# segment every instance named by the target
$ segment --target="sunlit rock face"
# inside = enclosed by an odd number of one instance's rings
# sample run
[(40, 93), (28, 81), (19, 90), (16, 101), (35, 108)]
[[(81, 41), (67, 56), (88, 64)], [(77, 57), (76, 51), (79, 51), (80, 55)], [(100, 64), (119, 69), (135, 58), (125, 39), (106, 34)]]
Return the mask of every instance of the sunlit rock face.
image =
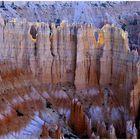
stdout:
[[(137, 50), (131, 51), (129, 47), (128, 33), (112, 25), (106, 24), (100, 30), (89, 24), (71, 24), (63, 22), (57, 27), (53, 22), (52, 24), (27, 22), (15, 22), (3, 24), (0, 25), (0, 63), (0, 83), (1, 81), (0, 92), (1, 98), (0, 103), (2, 107), (0, 111), (1, 115), (1, 128), (6, 127), (0, 133), (1, 138), (6, 138), (10, 137), (15, 138), (70, 138), (82, 137), (91, 138), (125, 138), (131, 134), (127, 133), (133, 133), (132, 137), (136, 138), (139, 131), (139, 127), (140, 89), (140, 62)], [(130, 123), (137, 125), (134, 128), (126, 122), (133, 121)], [(19, 125), (13, 122), (18, 119)], [(129, 126), (132, 132), (126, 131)]]
[(83, 108), (81, 104), (77, 99), (73, 99), (71, 104), (71, 108), (70, 112), (71, 111), (70, 115), (69, 124), (71, 128), (72, 128), (74, 132), (80, 136), (87, 136), (89, 134), (90, 137), (91, 133), (91, 122), (86, 115), (83, 110)]

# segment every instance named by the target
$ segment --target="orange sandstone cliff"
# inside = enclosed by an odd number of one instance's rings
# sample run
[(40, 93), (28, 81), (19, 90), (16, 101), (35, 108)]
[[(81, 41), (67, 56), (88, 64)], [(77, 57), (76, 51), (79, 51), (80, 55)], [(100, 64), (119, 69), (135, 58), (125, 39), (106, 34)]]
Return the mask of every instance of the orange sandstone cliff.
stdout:
[[(6, 122), (5, 128), (8, 124), (10, 129), (6, 128), (1, 131), (1, 136), (7, 135), (14, 136), (14, 134), (8, 134), (14, 132), (18, 133), (18, 138), (24, 135), (21, 130), (29, 125), (31, 120), (36, 121), (32, 125), (36, 131), (27, 130), (29, 134), (37, 138), (39, 138), (42, 132), (42, 137), (63, 138), (62, 132), (65, 138), (66, 129), (67, 129), (80, 137), (84, 136), (98, 138), (120, 138), (121, 136), (126, 137), (128, 132), (125, 133), (128, 119), (132, 121), (138, 131), (139, 125), (136, 120), (136, 118), (139, 114), (140, 98), (140, 60), (136, 49), (134, 52), (129, 49), (128, 38), (128, 33), (112, 25), (106, 24), (100, 30), (89, 24), (71, 24), (64, 22), (62, 22), (59, 27), (54, 24), (25, 22), (13, 22), (4, 24), (0, 24), (0, 66), (0, 92), (1, 98), (0, 103), (2, 107), (0, 111), (1, 115), (1, 129), (4, 125), (3, 122)], [(16, 113), (25, 119), (18, 119), (20, 125), (16, 128), (16, 124), (13, 123)], [(49, 132), (48, 126), (56, 125), (57, 129), (53, 130)], [(135, 139), (137, 135), (133, 130)], [(73, 100), (77, 97), (79, 101)], [(118, 127), (122, 127), (119, 132)], [(43, 125), (45, 121), (47, 124)], [(122, 129), (123, 133), (120, 132)]]

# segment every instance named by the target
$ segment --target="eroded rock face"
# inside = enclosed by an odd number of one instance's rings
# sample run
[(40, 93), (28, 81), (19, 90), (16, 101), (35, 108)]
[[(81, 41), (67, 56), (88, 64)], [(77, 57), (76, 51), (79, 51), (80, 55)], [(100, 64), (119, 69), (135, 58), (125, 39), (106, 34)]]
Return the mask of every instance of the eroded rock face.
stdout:
[[(42, 130), (38, 130), (35, 136), (39, 137), (42, 131), (42, 137), (46, 137), (59, 138), (64, 136), (60, 133), (65, 133), (64, 126), (71, 127), (74, 133), (80, 137), (87, 136), (85, 137), (104, 138), (111, 138), (120, 137), (127, 134), (122, 134), (121, 132), (125, 133), (126, 121), (130, 118), (135, 123), (136, 116), (139, 116), (140, 88), (140, 60), (137, 51), (129, 51), (128, 34), (121, 29), (116, 28), (112, 25), (107, 24), (100, 29), (98, 29), (91, 25), (70, 24), (63, 22), (57, 28), (55, 24), (22, 22), (12, 22), (14, 23), (1, 24), (0, 27), (1, 34), (0, 39), (0, 59), (2, 63), (0, 68), (1, 96), (6, 98), (10, 103), (12, 107), (20, 109), (9, 115), (8, 121), (6, 120), (6, 124), (10, 124), (9, 122), (16, 112), (19, 116), (23, 116), (24, 112), (33, 116), (34, 112), (38, 112), (37, 116), (42, 120), (40, 125), (38, 127)], [(28, 99), (26, 105), (21, 105), (15, 101), (11, 101), (11, 97), (13, 99), (17, 96), (16, 92), (23, 98)], [(33, 100), (36, 107), (30, 112), (27, 106)], [(51, 132), (46, 128), (52, 125), (52, 123), (58, 127)], [(13, 131), (11, 126), (11, 131), (5, 130), (1, 135), (3, 135)], [(16, 132), (17, 132), (26, 126), (23, 125), (19, 128), (15, 128)], [(71, 101), (75, 98), (78, 98), (79, 102)], [(53, 115), (55, 117), (46, 119), (46, 117)], [(5, 91), (10, 96), (5, 96)], [(140, 126), (136, 123), (137, 129)], [(106, 94), (104, 89), (108, 89)], [(47, 125), (42, 125), (47, 121)], [(133, 136), (136, 137), (136, 132)], [(17, 104), (14, 106), (13, 102)], [(25, 122), (28, 124), (29, 120)], [(2, 102), (0, 103), (4, 106)]]
[(80, 136), (86, 136), (91, 133), (90, 122), (90, 121), (86, 115), (83, 110), (83, 108), (81, 104), (77, 99), (73, 99), (72, 103), (71, 104), (71, 112), (69, 122), (69, 124), (73, 131)]

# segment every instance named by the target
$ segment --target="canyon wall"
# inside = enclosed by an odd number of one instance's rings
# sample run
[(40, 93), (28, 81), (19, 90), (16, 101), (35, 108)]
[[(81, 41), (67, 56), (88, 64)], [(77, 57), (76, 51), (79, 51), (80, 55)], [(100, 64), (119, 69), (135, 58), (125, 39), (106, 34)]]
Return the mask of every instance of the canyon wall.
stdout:
[[(4, 20), (0, 25), (0, 60), (4, 65), (8, 64), (6, 68), (5, 66), (6, 72), (4, 76), (5, 77), (7, 76), (7, 71), (12, 69), (16, 67), (22, 70), (24, 74), (29, 73), (33, 75), (33, 77), (37, 78), (40, 84), (53, 85), (59, 85), (63, 84), (65, 86), (72, 85), (74, 89), (74, 93), (80, 91), (84, 91), (85, 97), (91, 96), (96, 101), (92, 101), (92, 105), (97, 102), (99, 107), (104, 104), (104, 109), (108, 108), (105, 99), (106, 94), (103, 89), (107, 88), (110, 89), (111, 102), (109, 103), (111, 109), (119, 107), (123, 107), (124, 109), (126, 119), (135, 119), (135, 116), (138, 116), (138, 112), (140, 99), (140, 62), (137, 50), (130, 51), (128, 43), (128, 34), (121, 29), (117, 28), (112, 25), (107, 24), (100, 29), (98, 29), (93, 26), (89, 24), (82, 25), (78, 24), (70, 24), (63, 22), (58, 26), (52, 23), (51, 25), (45, 23), (17, 22), (12, 22), (4, 23)], [(86, 118), (82, 110), (80, 114), (79, 118)], [(82, 133), (83, 131), (78, 128), (74, 128), (77, 129), (77, 133)], [(61, 92), (57, 91), (56, 96), (60, 94), (65, 94), (65, 92)], [(2, 73), (4, 73), (4, 69), (1, 69), (1, 73)], [(1, 74), (1, 78), (2, 80), (4, 75)], [(81, 119), (80, 122), (86, 122)], [(92, 88), (97, 90), (89, 90)], [(88, 93), (85, 89), (89, 89)], [(83, 130), (85, 126), (81, 126)], [(70, 118), (73, 118), (72, 113)]]
[[(90, 25), (86, 25), (70, 24), (62, 22), (57, 28), (55, 24), (49, 25), (47, 23), (14, 22), (0, 25), (1, 35), (0, 40), (1, 44), (0, 45), (0, 57), (1, 61), (10, 61), (16, 64), (17, 66), (26, 70), (31, 70), (34, 75), (40, 80), (45, 83), (57, 84), (62, 83), (69, 83), (75, 85), (76, 89), (82, 89), (90, 87), (110, 86), (118, 92), (123, 92), (127, 93), (134, 89), (135, 84), (139, 81), (139, 58), (136, 51), (130, 52), (128, 44), (128, 37), (127, 33), (122, 30), (107, 24), (101, 29), (97, 29)], [(35, 27), (32, 30), (36, 30), (35, 38), (33, 38), (31, 30), (31, 26)]]

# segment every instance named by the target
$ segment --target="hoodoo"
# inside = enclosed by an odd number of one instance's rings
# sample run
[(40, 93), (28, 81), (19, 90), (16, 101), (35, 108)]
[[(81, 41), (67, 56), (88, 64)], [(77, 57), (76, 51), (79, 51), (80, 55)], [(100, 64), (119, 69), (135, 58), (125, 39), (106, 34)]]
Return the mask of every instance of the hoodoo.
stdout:
[[(1, 6), (2, 14), (0, 18), (0, 138), (73, 138), (108, 138), (112, 139), (121, 138), (140, 138), (140, 128), (140, 59), (138, 46), (140, 33), (137, 32), (136, 36), (131, 37), (134, 31), (127, 30), (140, 23), (135, 20), (131, 24), (127, 22), (123, 29), (119, 26), (110, 22), (106, 14), (106, 20), (101, 21), (105, 24), (98, 27), (93, 24), (87, 23), (72, 22), (55, 18), (60, 24), (52, 22), (42, 22), (38, 19), (38, 22), (27, 20), (22, 20), (17, 18), (16, 23), (6, 19)], [(43, 6), (39, 6), (33, 10), (38, 18), (40, 13), (36, 13), (39, 7)], [(24, 9), (17, 7), (18, 11), (20, 12)], [(28, 3), (26, 8), (30, 8), (30, 3)], [(97, 7), (96, 13), (100, 13)], [(75, 15), (73, 20), (77, 21)], [(5, 8), (9, 8), (5, 4)], [(82, 16), (79, 20), (83, 20)]]

